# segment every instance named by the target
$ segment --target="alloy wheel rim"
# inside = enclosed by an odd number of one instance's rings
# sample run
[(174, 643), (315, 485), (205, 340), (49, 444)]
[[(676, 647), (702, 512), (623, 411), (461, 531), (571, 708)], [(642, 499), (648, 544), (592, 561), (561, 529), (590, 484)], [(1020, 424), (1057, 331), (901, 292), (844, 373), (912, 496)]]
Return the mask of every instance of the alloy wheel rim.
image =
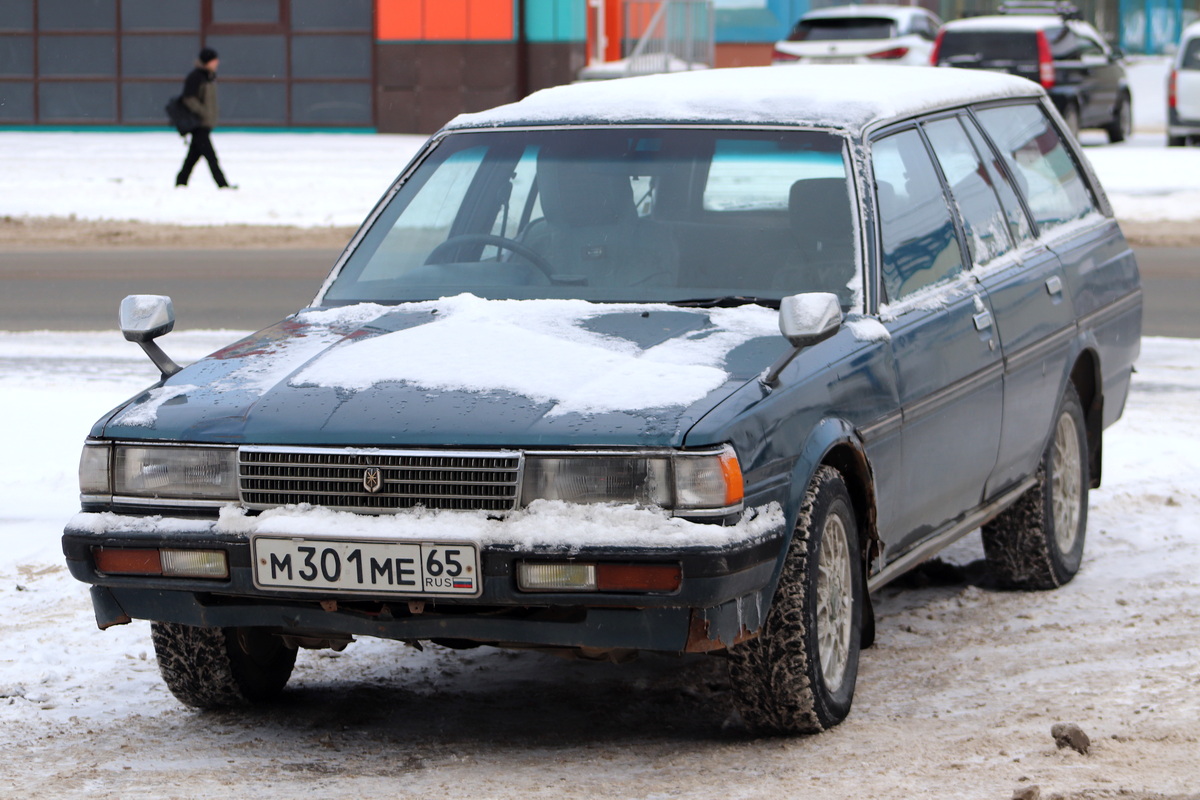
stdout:
[(840, 516), (831, 513), (825, 522), (818, 565), (817, 598), (817, 640), (822, 676), (828, 690), (835, 691), (840, 688), (845, 678), (849, 657), (853, 601), (851, 565), (845, 525)]
[(1064, 554), (1071, 552), (1077, 539), (1080, 514), (1082, 459), (1075, 422), (1069, 414), (1062, 414), (1056, 426), (1052, 465), (1052, 510), (1055, 527), (1055, 538), (1059, 551)]

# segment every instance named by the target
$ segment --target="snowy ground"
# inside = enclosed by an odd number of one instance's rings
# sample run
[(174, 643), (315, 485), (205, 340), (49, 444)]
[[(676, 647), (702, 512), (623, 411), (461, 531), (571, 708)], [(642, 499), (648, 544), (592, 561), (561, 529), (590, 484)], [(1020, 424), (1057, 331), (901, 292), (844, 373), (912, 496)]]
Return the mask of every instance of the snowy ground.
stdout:
[[(116, 334), (0, 333), (0, 396), (13, 425), (0, 476), (0, 797), (211, 798), (250, 794), (256, 797), (420, 797), (459, 791), (479, 797), (664, 797), (997, 798), (1031, 785), (1072, 798), (1200, 797), (1200, 532), (1200, 341), (1147, 339), (1125, 418), (1105, 435), (1105, 487), (1093, 493), (1087, 554), (1079, 578), (1055, 593), (998, 593), (980, 580), (978, 539), (970, 536), (946, 557), (967, 567), (943, 585), (891, 586), (878, 594), (879, 642), (864, 654), (856, 705), (847, 723), (822, 736), (789, 740), (749, 740), (727, 726), (727, 685), (719, 660), (651, 658), (621, 666), (568, 662), (539, 654), (491, 650), (418, 652), (399, 643), (361, 640), (341, 654), (303, 652), (283, 706), (245, 713), (197, 713), (179, 706), (158, 678), (146, 622), (98, 631), (85, 589), (65, 572), (58, 542), (62, 524), (77, 506), (74, 469), (81, 438), (95, 417), (156, 377), (148, 359)], [(233, 339), (229, 331), (172, 333), (172, 354), (185, 361)], [(1093, 739), (1090, 756), (1056, 749), (1048, 731), (1058, 721), (1076, 721)]]

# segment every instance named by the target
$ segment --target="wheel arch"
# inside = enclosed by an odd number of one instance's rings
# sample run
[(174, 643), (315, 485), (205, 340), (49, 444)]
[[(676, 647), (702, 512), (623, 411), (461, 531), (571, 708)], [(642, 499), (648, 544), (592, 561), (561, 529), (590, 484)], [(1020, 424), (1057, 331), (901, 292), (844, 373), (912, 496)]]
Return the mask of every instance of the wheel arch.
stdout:
[(850, 423), (840, 419), (827, 419), (815, 427), (798, 460), (796, 473), (793, 477), (794, 508), (796, 514), (809, 484), (820, 467), (828, 466), (839, 472), (850, 496), (856, 521), (861, 558), (864, 606), (863, 610), (861, 647), (866, 648), (873, 644), (875, 632), (873, 605), (866, 585), (872, 566), (882, 552), (881, 542), (878, 532), (877, 505), (873, 470), (861, 439)]

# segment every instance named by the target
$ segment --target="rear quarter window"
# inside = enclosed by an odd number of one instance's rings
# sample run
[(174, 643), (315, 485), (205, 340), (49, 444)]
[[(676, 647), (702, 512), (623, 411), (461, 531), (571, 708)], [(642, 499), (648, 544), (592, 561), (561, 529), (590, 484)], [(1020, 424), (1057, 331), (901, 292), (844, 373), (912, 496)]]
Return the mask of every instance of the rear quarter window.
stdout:
[(1096, 210), (1097, 204), (1090, 188), (1058, 132), (1038, 105), (1019, 105), (988, 108), (977, 112), (981, 125), (996, 145), (1025, 198), (1037, 225), (1044, 231), (1081, 218)]
[(1200, 70), (1200, 35), (1186, 42), (1182, 57), (1180, 63), (1180, 68), (1188, 70)]

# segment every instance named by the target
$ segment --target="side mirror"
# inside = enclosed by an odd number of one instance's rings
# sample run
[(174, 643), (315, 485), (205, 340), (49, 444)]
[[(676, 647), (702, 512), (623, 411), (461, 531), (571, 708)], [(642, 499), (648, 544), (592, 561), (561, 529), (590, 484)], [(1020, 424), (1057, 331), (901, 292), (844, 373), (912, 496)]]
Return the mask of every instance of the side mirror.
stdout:
[(798, 348), (815, 344), (834, 335), (840, 328), (842, 321), (842, 314), (840, 302), (835, 294), (819, 292), (787, 296), (781, 302), (779, 317), (779, 325), (781, 333), (793, 346)]
[(763, 384), (770, 387), (776, 383), (781, 372), (802, 348), (816, 344), (831, 337), (840, 330), (843, 318), (840, 302), (834, 293), (815, 292), (784, 297), (781, 301), (779, 315), (779, 327), (782, 334), (793, 347), (773, 364), (762, 377)]
[(155, 295), (131, 295), (124, 298), (119, 308), (119, 326), (126, 340), (139, 343), (148, 342), (171, 331), (175, 323), (172, 301), (170, 297)]
[(154, 295), (131, 295), (124, 298), (119, 308), (119, 326), (126, 340), (139, 344), (161, 373), (163, 380), (179, 372), (182, 368), (166, 355), (153, 340), (171, 331), (175, 323), (172, 301), (169, 297)]

